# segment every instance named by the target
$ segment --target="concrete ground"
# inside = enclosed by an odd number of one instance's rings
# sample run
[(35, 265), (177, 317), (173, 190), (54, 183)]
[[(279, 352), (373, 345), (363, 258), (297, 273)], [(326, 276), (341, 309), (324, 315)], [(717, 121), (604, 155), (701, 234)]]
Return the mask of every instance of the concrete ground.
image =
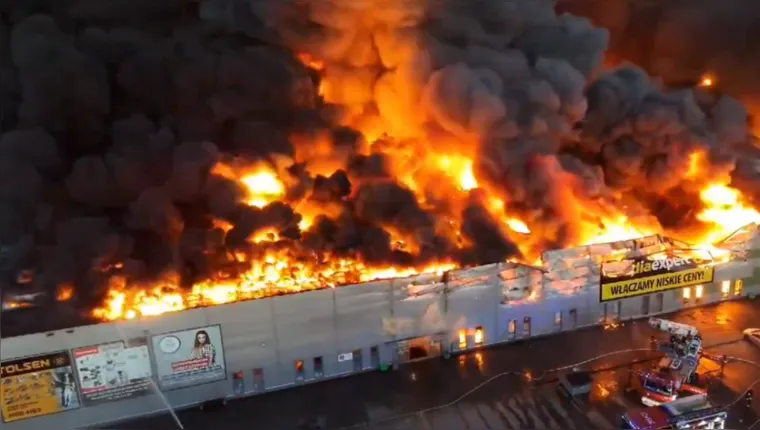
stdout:
[[(447, 360), (437, 359), (405, 365), (395, 372), (387, 373), (374, 372), (229, 402), (225, 409), (206, 413), (194, 409), (177, 412), (184, 429), (208, 429), (221, 424), (228, 430), (240, 429), (295, 430), (303, 420), (313, 419), (322, 424), (324, 429), (420, 430), (555, 429), (615, 428), (621, 413), (630, 408), (639, 407), (634, 393), (626, 393), (631, 367), (650, 366), (647, 362), (636, 364), (652, 357), (649, 351), (617, 351), (648, 348), (650, 336), (658, 333), (643, 321), (622, 323), (619, 327), (594, 328), (476, 351)], [(725, 303), (717, 306), (683, 311), (667, 317), (699, 328), (710, 351), (760, 362), (760, 350), (741, 339), (742, 329), (760, 326), (760, 300)], [(738, 362), (727, 364), (722, 378), (717, 373), (718, 367), (703, 360), (705, 367), (699, 372), (709, 384), (710, 397), (717, 404), (730, 404), (760, 377), (760, 368)], [(613, 353), (577, 367), (594, 371), (594, 389), (590, 401), (583, 405), (569, 402), (557, 392), (556, 373), (548, 370), (581, 362), (608, 353)], [(178, 429), (177, 424), (169, 413), (107, 427), (113, 429)], [(741, 402), (732, 407), (728, 428), (747, 428), (757, 417), (744, 410)], [(760, 403), (754, 406), (760, 412)]]

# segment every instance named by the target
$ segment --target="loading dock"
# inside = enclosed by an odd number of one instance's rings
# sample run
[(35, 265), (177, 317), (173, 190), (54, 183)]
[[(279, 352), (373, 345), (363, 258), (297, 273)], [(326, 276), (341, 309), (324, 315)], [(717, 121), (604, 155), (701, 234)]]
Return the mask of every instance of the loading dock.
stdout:
[(442, 347), (444, 339), (446, 339), (446, 333), (437, 333), (435, 334), (426, 336), (414, 337), (398, 340), (392, 343), (395, 350), (397, 363), (402, 364), (442, 356)]

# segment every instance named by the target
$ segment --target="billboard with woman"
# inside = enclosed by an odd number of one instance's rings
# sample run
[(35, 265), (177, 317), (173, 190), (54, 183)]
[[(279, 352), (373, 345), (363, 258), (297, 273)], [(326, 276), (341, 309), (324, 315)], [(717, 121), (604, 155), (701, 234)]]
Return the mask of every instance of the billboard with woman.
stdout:
[(178, 389), (205, 383), (226, 379), (226, 373), (222, 340), (221, 329), (219, 325), (203, 327), (152, 336), (152, 344), (155, 358), (158, 382), (162, 390)]

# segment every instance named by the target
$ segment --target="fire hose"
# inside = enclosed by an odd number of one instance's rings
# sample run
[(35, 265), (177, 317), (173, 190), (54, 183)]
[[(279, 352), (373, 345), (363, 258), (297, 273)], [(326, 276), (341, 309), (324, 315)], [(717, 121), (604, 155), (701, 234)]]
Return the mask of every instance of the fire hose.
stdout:
[(651, 348), (635, 348), (615, 351), (599, 355), (593, 357), (582, 361), (545, 370), (537, 377), (532, 376), (529, 372), (511, 371), (502, 372), (491, 377), (482, 382), (450, 402), (435, 406), (411, 412), (400, 414), (379, 419), (369, 422), (365, 422), (339, 428), (335, 430), (344, 430), (369, 426), (385, 422), (414, 416), (429, 412), (446, 408), (453, 406), (492, 382), (505, 376), (519, 376), (530, 379), (533, 382), (542, 380), (549, 374), (556, 372), (574, 368), (607, 357), (626, 353), (637, 352), (652, 351)]
[[(751, 389), (760, 383), (760, 376), (742, 392), (734, 401), (724, 407), (727, 409), (731, 407), (743, 399)], [(741, 362), (755, 367), (760, 369), (760, 363), (753, 361), (737, 357), (727, 356), (726, 359), (733, 361)], [(751, 429), (755, 426), (760, 423), (760, 418), (759, 418), (746, 428), (747, 430)]]
[[(582, 361), (545, 370), (537, 377), (533, 377), (529, 373), (516, 371), (510, 371), (502, 372), (487, 379), (453, 400), (443, 404), (411, 412), (400, 414), (379, 419), (369, 422), (365, 422), (339, 428), (338, 430), (345, 430), (369, 426), (389, 421), (406, 418), (442, 409), (453, 406), (492, 382), (505, 376), (520, 376), (525, 378), (529, 378), (533, 382), (542, 380), (549, 374), (564, 370), (570, 369), (599, 360), (606, 357), (627, 353), (636, 352), (651, 351), (651, 348), (639, 348), (635, 349), (628, 349), (615, 351), (599, 355)], [(744, 398), (751, 389), (760, 383), (760, 378), (757, 378), (754, 382), (747, 387), (734, 401), (726, 405), (725, 409), (732, 407)], [(733, 356), (725, 356), (726, 362), (731, 361), (742, 362), (756, 367), (760, 370), (760, 363)], [(760, 423), (760, 417), (747, 428), (748, 430)]]

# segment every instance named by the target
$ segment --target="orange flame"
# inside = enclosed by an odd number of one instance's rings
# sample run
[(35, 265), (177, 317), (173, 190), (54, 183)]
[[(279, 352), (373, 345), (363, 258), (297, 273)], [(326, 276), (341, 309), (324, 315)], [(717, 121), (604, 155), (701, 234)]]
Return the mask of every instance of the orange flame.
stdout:
[(59, 286), (57, 290), (56, 299), (61, 302), (70, 300), (73, 296), (74, 292), (73, 286), (65, 284), (60, 286)]
[[(454, 143), (448, 138), (431, 141), (419, 138), (413, 122), (407, 120), (415, 112), (400, 112), (391, 125), (367, 115), (361, 103), (375, 90), (362, 87), (360, 81), (344, 78), (339, 74), (330, 75), (325, 63), (304, 52), (296, 56), (305, 66), (320, 73), (320, 95), (327, 101), (345, 106), (341, 122), (362, 132), (368, 141), (362, 150), (368, 155), (377, 150), (389, 156), (393, 176), (415, 194), (420, 207), (437, 210), (436, 233), (447, 237), (460, 246), (467, 246), (467, 240), (461, 236), (462, 222), (459, 215), (473, 197), (482, 199), (484, 209), (495, 219), (503, 234), (517, 244), (522, 254), (521, 262), (541, 264), (540, 257), (545, 243), (562, 240), (576, 246), (627, 240), (664, 232), (656, 221), (640, 217), (618, 204), (583, 197), (572, 191), (577, 182), (557, 169), (554, 180), (560, 184), (555, 192), (564, 204), (565, 215), (573, 224), (569, 231), (551, 231), (527, 211), (519, 213), (511, 209), (510, 190), (500, 190), (479, 176), (475, 159), (477, 140), (462, 133)], [(273, 245), (282, 239), (276, 229), (255, 232), (249, 239), (254, 255), (231, 254), (229, 263), (239, 269), (220, 273), (212, 279), (201, 281), (187, 288), (180, 288), (176, 278), (168, 278), (145, 285), (127, 285), (125, 278), (113, 277), (105, 304), (93, 312), (94, 317), (104, 320), (126, 319), (156, 315), (188, 308), (232, 302), (422, 273), (440, 273), (457, 267), (445, 261), (423, 267), (371, 267), (357, 258), (338, 258), (327, 250), (320, 257), (306, 258)], [(696, 152), (689, 155), (685, 178), (693, 184), (700, 200), (695, 203), (697, 221), (703, 223), (698, 232), (689, 232), (688, 237), (701, 249), (717, 251), (712, 245), (747, 224), (760, 221), (760, 215), (726, 179), (705, 179), (706, 154)], [(308, 199), (293, 201), (289, 177), (278, 163), (241, 166), (232, 163), (218, 163), (211, 173), (237, 182), (246, 193), (245, 203), (259, 208), (286, 199), (301, 217), (297, 228), (306, 233), (320, 216), (335, 219), (341, 215), (341, 207)], [(291, 136), (297, 149), (293, 162), (309, 164), (309, 173), (328, 176), (339, 169), (345, 169), (347, 158), (320, 137)], [(392, 239), (394, 249), (412, 251), (419, 246), (416, 236), (385, 226)], [(699, 84), (704, 87), (714, 86), (718, 78), (707, 73)], [(214, 227), (228, 232), (233, 226), (223, 220), (213, 220)], [(540, 293), (533, 290), (527, 300), (539, 300)], [(394, 135), (398, 140), (384, 139), (385, 135)]]
[(714, 86), (717, 82), (717, 78), (713, 75), (708, 73), (702, 76), (699, 83), (699, 86), (705, 88), (710, 88)]
[(702, 238), (702, 242), (711, 244), (725, 238), (743, 226), (753, 223), (760, 223), (760, 213), (746, 204), (743, 200), (739, 191), (723, 184), (712, 184), (703, 189), (700, 196), (705, 206), (704, 210), (698, 214), (698, 219), (711, 225), (711, 231)]

